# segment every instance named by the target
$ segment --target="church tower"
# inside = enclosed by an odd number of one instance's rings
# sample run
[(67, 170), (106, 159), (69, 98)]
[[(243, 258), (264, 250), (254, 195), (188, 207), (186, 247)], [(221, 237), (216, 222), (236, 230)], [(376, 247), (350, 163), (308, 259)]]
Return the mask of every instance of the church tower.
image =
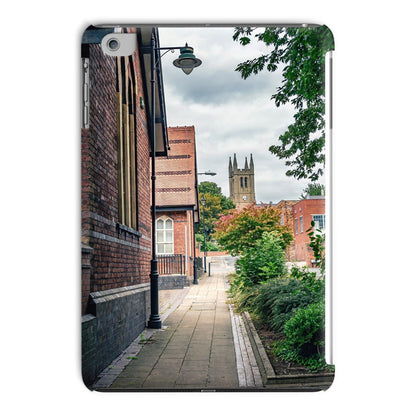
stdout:
[(246, 156), (243, 170), (238, 168), (236, 153), (234, 155), (233, 163), (230, 156), (229, 161), (229, 181), (230, 197), (235, 204), (237, 209), (243, 208), (256, 202), (255, 196), (254, 175), (254, 165), (252, 155), (250, 153), (250, 163), (249, 165)]

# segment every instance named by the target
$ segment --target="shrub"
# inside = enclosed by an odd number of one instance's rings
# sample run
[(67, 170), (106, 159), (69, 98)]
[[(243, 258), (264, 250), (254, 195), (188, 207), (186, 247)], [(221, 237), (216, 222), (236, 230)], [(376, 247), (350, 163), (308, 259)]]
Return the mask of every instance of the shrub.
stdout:
[(319, 355), (319, 349), (323, 344), (325, 324), (325, 308), (323, 302), (318, 302), (297, 310), (292, 318), (288, 320), (284, 326), (284, 330), (287, 345), (293, 349), (299, 351), (300, 355), (307, 357), (315, 355)]
[(275, 232), (264, 232), (260, 240), (255, 243), (254, 247), (247, 248), (247, 251), (236, 261), (236, 270), (243, 280), (243, 284), (247, 286), (254, 285), (272, 278), (281, 277), (286, 274), (285, 257), (285, 252), (282, 247), (279, 235)]
[(257, 296), (252, 300), (252, 310), (259, 318), (262, 322), (267, 324), (273, 330), (277, 332), (282, 332), (284, 325), (293, 315), (298, 308), (304, 307), (321, 299), (321, 293), (314, 291), (305, 283), (297, 279), (290, 278), (286, 279), (274, 279), (264, 284), (260, 285)]
[(312, 291), (321, 293), (323, 298), (325, 286), (324, 279), (318, 278), (315, 272), (311, 272), (305, 267), (302, 268), (294, 267), (291, 269), (290, 276), (293, 278), (301, 281), (311, 289)]
[(276, 355), (284, 359), (294, 361), (307, 366), (313, 370), (318, 370), (326, 367), (324, 356), (325, 311), (324, 303), (322, 301), (311, 304), (304, 308), (299, 308), (289, 320), (285, 323), (284, 327), (285, 341), (275, 344), (274, 351)]
[(253, 303), (258, 293), (258, 286), (246, 286), (243, 279), (239, 275), (235, 274), (230, 276), (231, 278), (231, 282), (229, 292), (232, 298), (233, 303), (236, 307), (238, 311), (246, 310), (251, 312), (253, 309)]
[(314, 221), (311, 222), (311, 227), (306, 231), (310, 239), (310, 243), (309, 245), (311, 248), (313, 250), (316, 262), (316, 266), (321, 269), (322, 276), (325, 276), (325, 234), (322, 230), (314, 229), (315, 225)]

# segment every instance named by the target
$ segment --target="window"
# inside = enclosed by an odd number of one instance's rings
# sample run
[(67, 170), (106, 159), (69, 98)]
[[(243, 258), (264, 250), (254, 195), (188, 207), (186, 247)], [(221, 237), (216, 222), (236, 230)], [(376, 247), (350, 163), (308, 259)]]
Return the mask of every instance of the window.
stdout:
[(174, 249), (173, 240), (173, 219), (166, 217), (162, 217), (156, 220), (156, 250), (157, 254), (173, 254), (174, 252), (173, 247)]
[(295, 221), (295, 234), (298, 234), (298, 218), (296, 218)]
[(318, 229), (322, 231), (323, 233), (325, 230), (325, 216), (324, 214), (321, 214), (317, 215), (313, 215), (313, 220), (315, 224), (314, 229), (316, 231)]
[(245, 188), (247, 188), (248, 184), (248, 180), (246, 176), (244, 179), (245, 184)]
[(240, 177), (240, 186), (243, 187), (243, 179), (244, 178)]
[(300, 233), (303, 233), (303, 216), (301, 216), (299, 217), (300, 225)]
[(136, 91), (133, 63), (131, 57), (117, 57), (117, 90), (116, 94), (117, 104), (117, 128), (118, 134), (117, 140), (118, 162), (118, 206), (119, 222), (133, 229), (137, 229), (137, 184), (136, 155), (136, 132), (135, 117)]

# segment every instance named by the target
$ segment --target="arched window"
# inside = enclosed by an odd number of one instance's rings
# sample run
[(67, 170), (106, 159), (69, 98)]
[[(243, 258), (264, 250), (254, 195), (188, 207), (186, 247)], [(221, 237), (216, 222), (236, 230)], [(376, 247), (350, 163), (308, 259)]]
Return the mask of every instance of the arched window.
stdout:
[(244, 178), (240, 177), (240, 186), (243, 187), (243, 179)]
[(174, 254), (173, 229), (173, 220), (168, 217), (164, 216), (157, 219), (156, 224), (156, 250), (157, 254)]
[(246, 176), (244, 179), (245, 183), (245, 188), (247, 188), (248, 184), (248, 180)]
[(136, 160), (136, 133), (135, 112), (136, 114), (135, 73), (132, 58), (117, 57), (116, 61), (117, 89), (116, 97), (117, 105), (117, 128), (118, 132), (117, 139), (118, 163), (118, 185), (119, 193), (118, 198), (119, 218), (119, 222), (134, 229), (137, 229), (137, 185), (136, 181), (137, 177)]

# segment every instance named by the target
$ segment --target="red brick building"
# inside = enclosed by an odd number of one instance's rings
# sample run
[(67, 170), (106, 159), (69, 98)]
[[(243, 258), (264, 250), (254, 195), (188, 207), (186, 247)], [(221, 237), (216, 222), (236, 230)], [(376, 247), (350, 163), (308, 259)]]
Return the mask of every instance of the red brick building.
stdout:
[(315, 229), (320, 229), (321, 231), (325, 231), (325, 196), (308, 196), (307, 198), (300, 201), (293, 205), (293, 228), (295, 248), (295, 257), (296, 261), (305, 261), (308, 267), (313, 267), (314, 265), (313, 261), (314, 257), (312, 249), (309, 247), (310, 241), (307, 231), (311, 226), (311, 222), (315, 221)]
[[(181, 256), (184, 261), (181, 274), (185, 275), (188, 283), (194, 278), (195, 241), (194, 224), (199, 222), (198, 191), (196, 155), (195, 133), (194, 126), (168, 127), (169, 149), (169, 156), (158, 158), (156, 162), (156, 182), (157, 238), (157, 256)], [(167, 279), (166, 275), (178, 274), (178, 270), (163, 269), (163, 262), (160, 261), (159, 273), (162, 275), (161, 280)]]
[[(99, 373), (117, 357), (145, 326), (150, 313), (151, 209), (149, 121), (150, 68), (149, 47), (152, 27), (139, 29), (131, 28), (122, 30), (136, 34), (137, 48), (132, 56), (114, 57), (104, 54), (100, 45), (102, 37), (113, 30), (89, 27), (84, 34), (82, 41), (82, 57), (84, 80), (89, 80), (88, 96), (89, 110), (84, 118), (81, 132), (82, 144), (82, 193), (81, 197), (82, 227), (82, 370), (85, 383), (89, 385)], [(162, 74), (158, 71), (156, 79), (156, 154), (162, 156), (167, 154), (167, 135)]]

